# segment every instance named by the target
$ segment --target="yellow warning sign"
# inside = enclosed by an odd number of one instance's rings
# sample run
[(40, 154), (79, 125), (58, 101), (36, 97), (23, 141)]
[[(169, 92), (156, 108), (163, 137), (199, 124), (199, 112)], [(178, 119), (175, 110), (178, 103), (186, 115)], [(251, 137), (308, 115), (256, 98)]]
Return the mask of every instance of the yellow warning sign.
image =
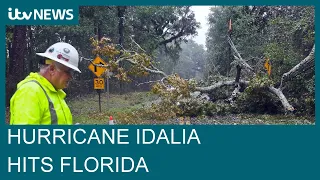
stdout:
[(104, 78), (94, 78), (94, 89), (104, 89), (105, 85), (104, 84)]
[(97, 77), (99, 77), (106, 71), (106, 67), (101, 67), (101, 65), (105, 66), (108, 64), (105, 61), (98, 56), (99, 57), (96, 57), (88, 67)]
[(267, 72), (270, 77), (271, 71), (271, 66), (270, 59), (268, 58), (266, 58), (266, 62), (265, 62), (264, 66), (267, 71)]

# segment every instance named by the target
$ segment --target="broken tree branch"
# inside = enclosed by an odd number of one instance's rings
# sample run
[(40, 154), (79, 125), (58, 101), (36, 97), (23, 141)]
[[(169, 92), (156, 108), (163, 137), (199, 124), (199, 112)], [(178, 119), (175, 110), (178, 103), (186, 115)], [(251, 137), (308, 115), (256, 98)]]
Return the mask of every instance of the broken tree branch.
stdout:
[(141, 50), (145, 53), (147, 52), (135, 41), (132, 37), (131, 38), (130, 36), (131, 41)]
[[(169, 76), (168, 75), (162, 71), (161, 71), (157, 68), (151, 63), (150, 62), (150, 67), (143, 66), (133, 59), (136, 56), (140, 56), (141, 58), (141, 55), (136, 52), (132, 51), (127, 51), (126, 49), (122, 48), (124, 52), (128, 52), (132, 55), (126, 57), (126, 56), (118, 58), (116, 62), (114, 63), (118, 64), (123, 61), (126, 61), (133, 65), (138, 65), (140, 66), (147, 72), (155, 74), (159, 74), (165, 77)], [(139, 49), (145, 53), (146, 52), (137, 42), (136, 43), (132, 37), (130, 37), (132, 41)]]
[[(218, 82), (210, 86), (206, 87), (196, 87), (195, 90), (198, 91), (202, 92), (203, 93), (208, 93), (213, 91), (224, 86), (233, 86), (237, 84), (235, 81), (221, 81), (219, 82)], [(249, 84), (249, 81), (239, 81), (240, 84), (247, 85)]]
[(287, 98), (286, 98), (281, 90), (282, 89), (279, 89), (275, 88), (271, 86), (267, 88), (278, 97), (286, 111), (288, 111), (292, 112), (294, 109), (292, 105), (288, 102)]
[[(159, 74), (166, 77), (167, 76), (168, 76), (167, 74), (162, 71), (161, 71), (157, 69), (151, 69), (147, 67), (140, 65), (144, 70), (150, 73), (157, 74)], [(116, 63), (119, 63), (121, 61), (126, 61), (132, 64), (132, 65), (136, 65), (139, 64), (135, 61), (131, 59), (123, 58), (122, 59), (118, 59)]]
[(250, 65), (245, 61), (242, 58), (240, 54), (237, 50), (233, 42), (230, 37), (231, 36), (227, 36), (227, 40), (228, 42), (235, 54), (234, 56), (237, 61), (239, 61), (239, 65), (244, 68), (250, 70), (252, 72), (254, 72)]
[(299, 73), (306, 69), (306, 67), (310, 67), (314, 66), (314, 61), (315, 45), (313, 45), (313, 47), (311, 51), (307, 57), (295, 66), (289, 71), (283, 74), (281, 79), (281, 83), (280, 84), (279, 89), (282, 89), (283, 87), (283, 83), (288, 80), (294, 77)]

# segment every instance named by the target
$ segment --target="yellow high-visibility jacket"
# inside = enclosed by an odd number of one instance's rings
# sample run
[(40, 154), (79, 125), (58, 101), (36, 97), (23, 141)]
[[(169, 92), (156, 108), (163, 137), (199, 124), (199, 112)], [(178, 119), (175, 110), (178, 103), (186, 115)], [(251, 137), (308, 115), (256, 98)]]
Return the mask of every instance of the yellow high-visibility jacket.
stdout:
[[(10, 125), (48, 125), (52, 124), (67, 125), (72, 125), (72, 115), (70, 110), (64, 99), (67, 94), (62, 90), (56, 90), (48, 80), (42, 76), (37, 73), (30, 73), (25, 79), (18, 83), (17, 90), (10, 100)], [(50, 102), (52, 107), (50, 109)]]

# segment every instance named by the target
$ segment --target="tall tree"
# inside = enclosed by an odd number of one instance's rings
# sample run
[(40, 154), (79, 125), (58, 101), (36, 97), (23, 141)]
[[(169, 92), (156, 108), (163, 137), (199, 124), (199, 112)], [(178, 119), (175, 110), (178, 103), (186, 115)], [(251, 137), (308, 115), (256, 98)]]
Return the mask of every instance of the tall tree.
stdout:
[(22, 80), (24, 75), (25, 61), (24, 62), (27, 52), (27, 26), (18, 25), (13, 27), (12, 47), (10, 48), (9, 57), (9, 66), (7, 74), (6, 85), (6, 90), (7, 96), (6, 103), (8, 104), (11, 97), (16, 89), (16, 86), (18, 82)]
[(194, 13), (189, 6), (143, 6), (139, 7), (136, 7), (130, 10), (129, 14), (128, 14), (133, 36), (135, 41), (143, 47), (147, 52), (151, 53), (160, 46), (164, 46), (166, 50), (174, 52), (175, 48), (179, 48), (180, 43), (184, 41), (189, 37), (197, 34), (197, 28), (199, 28), (199, 23), (195, 19)]
[[(119, 43), (120, 47), (123, 47), (124, 39), (124, 25), (125, 27), (124, 23), (125, 17), (126, 6), (117, 6), (118, 15), (119, 21), (118, 29), (119, 35)], [(124, 90), (123, 91), (124, 86), (123, 82), (119, 81), (119, 93), (122, 94), (123, 94)], [(121, 62), (119, 66), (122, 67), (125, 65)], [(122, 55), (121, 53), (120, 56)]]

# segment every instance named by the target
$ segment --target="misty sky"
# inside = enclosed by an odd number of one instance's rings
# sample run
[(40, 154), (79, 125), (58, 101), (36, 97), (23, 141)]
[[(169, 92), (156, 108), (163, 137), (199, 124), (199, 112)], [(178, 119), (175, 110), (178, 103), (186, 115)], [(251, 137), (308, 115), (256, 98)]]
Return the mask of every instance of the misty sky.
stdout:
[(197, 21), (201, 23), (200, 26), (201, 26), (199, 30), (198, 28), (198, 36), (193, 39), (199, 44), (202, 44), (205, 48), (206, 35), (208, 28), (207, 19), (209, 12), (210, 7), (213, 7), (211, 6), (192, 6), (191, 8), (195, 13), (195, 17)]

